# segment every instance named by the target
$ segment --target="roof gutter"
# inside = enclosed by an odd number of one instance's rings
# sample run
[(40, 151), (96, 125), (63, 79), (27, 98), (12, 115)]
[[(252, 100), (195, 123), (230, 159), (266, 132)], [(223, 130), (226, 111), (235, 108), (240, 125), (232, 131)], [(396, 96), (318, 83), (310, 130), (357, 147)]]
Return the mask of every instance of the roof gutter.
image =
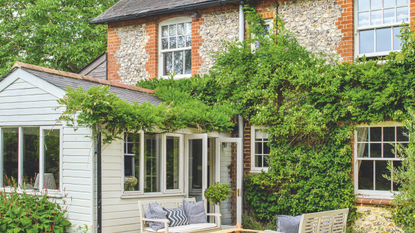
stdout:
[(94, 24), (101, 24), (111, 22), (123, 21), (135, 19), (150, 16), (158, 15), (167, 13), (171, 13), (180, 11), (184, 11), (193, 10), (202, 7), (209, 7), (213, 6), (239, 2), (241, 0), (218, 0), (220, 1), (215, 1), (200, 3), (184, 6), (179, 6), (181, 7), (163, 9), (146, 12), (116, 17), (90, 21), (89, 23)]

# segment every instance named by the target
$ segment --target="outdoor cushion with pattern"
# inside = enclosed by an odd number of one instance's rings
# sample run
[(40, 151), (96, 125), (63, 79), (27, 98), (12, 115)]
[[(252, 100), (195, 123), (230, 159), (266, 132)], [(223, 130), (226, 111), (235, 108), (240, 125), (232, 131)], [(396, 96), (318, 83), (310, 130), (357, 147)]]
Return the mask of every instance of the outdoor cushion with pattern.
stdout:
[[(157, 204), (157, 202), (155, 202), (152, 207), (149, 203), (149, 206), (145, 214), (145, 217), (149, 219), (166, 219), (166, 216), (164, 211), (162, 207)], [(165, 226), (163, 222), (149, 222), (151, 221), (147, 222), (149, 226), (150, 227), (155, 231), (157, 231), (164, 228), (164, 226)]]
[(169, 226), (170, 227), (172, 227), (184, 225), (189, 225), (189, 221), (186, 215), (185, 214), (184, 209), (181, 207), (176, 208), (172, 209), (168, 209), (163, 207), (163, 209), (168, 220), (170, 221)]
[(185, 200), (183, 200), (183, 206), (185, 213), (189, 220), (189, 224), (203, 223), (207, 223), (206, 213), (205, 211), (204, 202), (203, 200), (195, 203), (195, 204), (190, 203)]
[(295, 216), (296, 217), (285, 215), (278, 215), (276, 216), (277, 220), (277, 232), (290, 233), (298, 233), (299, 226), (301, 219), (301, 215)]

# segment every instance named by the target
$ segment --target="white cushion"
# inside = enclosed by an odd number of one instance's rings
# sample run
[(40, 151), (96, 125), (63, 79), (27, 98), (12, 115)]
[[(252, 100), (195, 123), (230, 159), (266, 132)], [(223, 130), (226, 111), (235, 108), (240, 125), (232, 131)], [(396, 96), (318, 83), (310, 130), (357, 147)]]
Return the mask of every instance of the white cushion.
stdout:
[[(213, 223), (198, 223), (200, 224), (195, 224), (185, 225), (173, 227), (169, 227), (169, 232), (172, 233), (176, 233), (189, 232), (200, 231), (215, 228), (217, 227), (217, 224)], [(149, 227), (144, 228), (144, 230), (148, 232), (165, 232), (165, 229), (161, 229), (157, 231), (155, 231)]]

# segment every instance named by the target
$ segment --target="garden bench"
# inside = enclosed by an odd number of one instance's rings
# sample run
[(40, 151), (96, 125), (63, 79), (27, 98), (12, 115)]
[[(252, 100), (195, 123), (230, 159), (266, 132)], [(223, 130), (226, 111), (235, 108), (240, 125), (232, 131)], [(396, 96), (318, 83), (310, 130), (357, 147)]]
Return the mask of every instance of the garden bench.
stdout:
[[(141, 233), (155, 232), (174, 233), (200, 232), (204, 232), (213, 230), (217, 230), (221, 229), (221, 214), (217, 213), (206, 213), (206, 216), (215, 216), (215, 223), (203, 223), (193, 224), (171, 227), (169, 227), (169, 219), (151, 219), (145, 218), (145, 214), (149, 204), (153, 205), (156, 201), (159, 206), (167, 208), (176, 208), (183, 205), (183, 200), (185, 200), (191, 203), (196, 203), (196, 198), (185, 198), (183, 199), (161, 200), (151, 201), (138, 201), (139, 210), (140, 214), (140, 223)], [(165, 223), (165, 228), (157, 231), (155, 231), (148, 226), (147, 222), (151, 221), (156, 221)], [(206, 211), (206, 199), (205, 201), (205, 213)]]
[(324, 232), (330, 233), (334, 232), (335, 233), (345, 233), (346, 231), (347, 218), (349, 210), (348, 207), (344, 209), (335, 210), (305, 214), (304, 213), (301, 217), (299, 228), (299, 233), (326, 233)]

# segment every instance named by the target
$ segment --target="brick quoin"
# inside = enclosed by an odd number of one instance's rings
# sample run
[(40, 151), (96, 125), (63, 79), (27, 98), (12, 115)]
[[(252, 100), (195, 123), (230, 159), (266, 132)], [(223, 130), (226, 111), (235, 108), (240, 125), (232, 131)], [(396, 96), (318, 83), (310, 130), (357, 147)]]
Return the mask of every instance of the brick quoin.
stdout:
[(352, 62), (354, 58), (354, 4), (354, 0), (342, 0), (338, 1), (338, 4), (343, 11), (338, 19), (336, 24), (339, 30), (340, 29), (343, 36), (340, 43), (338, 47), (337, 53), (342, 57), (344, 62)]

